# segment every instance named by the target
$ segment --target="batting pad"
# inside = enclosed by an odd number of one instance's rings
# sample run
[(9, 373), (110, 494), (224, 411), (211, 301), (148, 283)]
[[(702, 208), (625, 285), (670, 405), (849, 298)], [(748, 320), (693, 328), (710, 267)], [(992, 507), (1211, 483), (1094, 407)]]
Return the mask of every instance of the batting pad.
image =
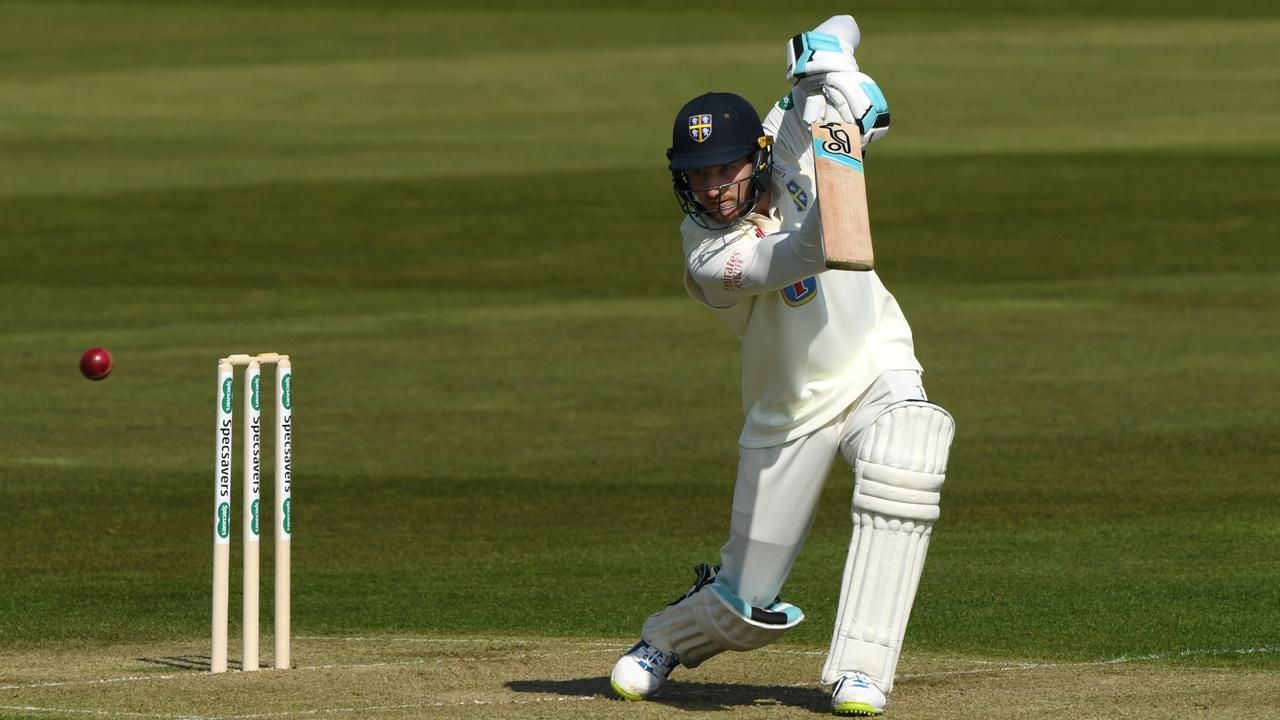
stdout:
[(787, 603), (776, 602), (767, 608), (752, 607), (719, 582), (710, 582), (684, 598), (649, 617), (642, 628), (643, 639), (661, 650), (674, 653), (682, 665), (691, 668), (726, 650), (743, 651), (764, 647), (778, 640), (788, 630), (803, 621), (804, 615), (800, 609)]
[(858, 451), (854, 486), (852, 539), (842, 581), (841, 597), (831, 649), (821, 675), (823, 684), (835, 684), (842, 675), (859, 670), (871, 677), (886, 694), (891, 691), (902, 642), (926, 555), (932, 527), (939, 515), (939, 502), (955, 423), (943, 408), (925, 401), (907, 401), (890, 406), (874, 420)]

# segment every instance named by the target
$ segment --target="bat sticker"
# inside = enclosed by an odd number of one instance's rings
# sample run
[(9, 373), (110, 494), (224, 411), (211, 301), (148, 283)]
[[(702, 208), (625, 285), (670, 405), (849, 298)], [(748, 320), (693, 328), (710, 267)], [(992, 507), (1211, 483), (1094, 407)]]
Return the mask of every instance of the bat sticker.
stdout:
[(825, 142), (815, 137), (814, 142), (815, 151), (819, 157), (826, 158), (861, 172), (863, 168), (861, 160), (851, 156), (852, 150), (852, 143), (848, 133), (839, 123), (827, 123), (820, 126), (828, 133), (828, 138)]

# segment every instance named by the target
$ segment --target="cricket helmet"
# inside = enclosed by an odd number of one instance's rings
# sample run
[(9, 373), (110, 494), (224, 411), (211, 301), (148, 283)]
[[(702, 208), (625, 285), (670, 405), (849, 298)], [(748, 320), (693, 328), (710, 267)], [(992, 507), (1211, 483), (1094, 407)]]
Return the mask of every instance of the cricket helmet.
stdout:
[(696, 191), (706, 189), (690, 187), (687, 171), (722, 166), (746, 158), (752, 162), (752, 173), (745, 181), (751, 184), (737, 208), (752, 209), (767, 190), (772, 164), (772, 138), (764, 134), (759, 114), (746, 99), (733, 93), (711, 92), (695, 98), (684, 105), (676, 116), (673, 128), (672, 145), (667, 151), (674, 190), (684, 212), (700, 225), (710, 229), (728, 226), (713, 219), (710, 212), (696, 200)]

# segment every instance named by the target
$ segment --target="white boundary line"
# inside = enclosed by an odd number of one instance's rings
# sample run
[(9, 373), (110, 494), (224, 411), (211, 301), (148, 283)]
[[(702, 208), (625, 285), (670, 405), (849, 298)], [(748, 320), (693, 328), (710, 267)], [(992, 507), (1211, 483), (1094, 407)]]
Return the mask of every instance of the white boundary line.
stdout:
[[(179, 679), (197, 676), (189, 673), (187, 674), (171, 674), (148, 676), (131, 676), (85, 680), (58, 681), (23, 684), (16, 684), (0, 686), (0, 690), (11, 690), (36, 689), (69, 686), (107, 684), (153, 681)], [(208, 672), (201, 670), (202, 675)]]
[(974, 663), (988, 663), (1000, 666), (990, 668), (914, 673), (906, 673), (899, 676), (901, 678), (935, 677), (974, 674), (987, 674), (1011, 671), (1074, 667), (1082, 667), (1116, 665), (1138, 662), (1190, 657), (1202, 657), (1280, 653), (1280, 646), (1263, 646), (1262, 647), (1235, 649), (1203, 649), (1199, 650), (1187, 649), (1174, 653), (1156, 653), (1138, 656), (1122, 656), (1106, 660), (1054, 663), (1037, 662), (1005, 663), (983, 660), (967, 660)]
[(458, 701), (380, 706), (335, 708), (300, 711), (287, 711), (271, 713), (219, 716), (215, 720), (258, 720), (264, 718), (286, 717), (327, 714), (343, 712), (380, 712), (400, 710), (457, 707), (517, 705), (544, 703), (557, 703), (590, 701), (602, 697), (598, 695), (588, 695), (584, 696), (565, 696), (549, 698), (539, 698), (496, 700), (462, 700)]
[(456, 638), (355, 636), (294, 636), (294, 641), (375, 642), (423, 643), (456, 644), (494, 644), (517, 645), (561, 644), (579, 647), (604, 647), (622, 649), (628, 649), (633, 643), (598, 641), (558, 640), (554, 638), (540, 639), (492, 637)]
[[(501, 656), (424, 658), (410, 660), (344, 664), (332, 664), (294, 667), (290, 672), (327, 670), (364, 669), (452, 663), (511, 662), (530, 659), (617, 652), (626, 646), (616, 645), (608, 648), (568, 652), (560, 651)], [(0, 686), (0, 691), (7, 690), (39, 689), (71, 686), (143, 682), (208, 678), (214, 675), (203, 669), (195, 669), (190, 672), (159, 675), (127, 676), (122, 677), (7, 685)]]
[(344, 707), (251, 714), (205, 716), (186, 714), (144, 713), (123, 711), (48, 708), (33, 706), (0, 706), (0, 711), (17, 711), (39, 713), (86, 715), (101, 717), (121, 717), (163, 720), (260, 720), (268, 718), (299, 717), (344, 713), (365, 713), (420, 709), (483, 706), (526, 705), (544, 703), (559, 703), (589, 701), (599, 699), (599, 695), (563, 696), (559, 697), (497, 700), (486, 700), (480, 699), (443, 702), (357, 707)]
[(71, 715), (88, 715), (100, 717), (114, 717), (151, 718), (177, 720), (214, 720), (200, 716), (173, 714), (153, 714), (123, 711), (47, 708), (32, 706), (0, 706), (0, 711), (18, 711), (32, 713), (51, 713)]

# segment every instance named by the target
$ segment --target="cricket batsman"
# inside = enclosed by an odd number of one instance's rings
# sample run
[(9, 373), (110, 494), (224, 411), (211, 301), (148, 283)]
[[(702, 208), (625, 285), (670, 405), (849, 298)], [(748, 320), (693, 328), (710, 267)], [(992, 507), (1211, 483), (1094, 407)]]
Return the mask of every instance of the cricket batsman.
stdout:
[(940, 499), (954, 427), (950, 413), (927, 400), (908, 322), (875, 272), (826, 271), (815, 182), (810, 122), (823, 117), (828, 107), (859, 127), (863, 148), (887, 134), (891, 117), (883, 93), (854, 61), (861, 34), (853, 18), (842, 14), (789, 41), (787, 77), (795, 87), (761, 120), (751, 105), (737, 94), (709, 93), (690, 100), (676, 115), (668, 158), (676, 195), (686, 216), (681, 225), (687, 294), (723, 320), (740, 342), (744, 423), (728, 538), (717, 566), (699, 565), (690, 591), (644, 621), (639, 642), (614, 665), (610, 681), (617, 694), (630, 701), (651, 698), (676, 667), (694, 668), (725, 650), (746, 651), (771, 644), (805, 619), (801, 609), (778, 599), (781, 589), (808, 534), (825, 480), (838, 454), (853, 468), (852, 531), (831, 646), (820, 676), (836, 714), (873, 716), (884, 713)]

